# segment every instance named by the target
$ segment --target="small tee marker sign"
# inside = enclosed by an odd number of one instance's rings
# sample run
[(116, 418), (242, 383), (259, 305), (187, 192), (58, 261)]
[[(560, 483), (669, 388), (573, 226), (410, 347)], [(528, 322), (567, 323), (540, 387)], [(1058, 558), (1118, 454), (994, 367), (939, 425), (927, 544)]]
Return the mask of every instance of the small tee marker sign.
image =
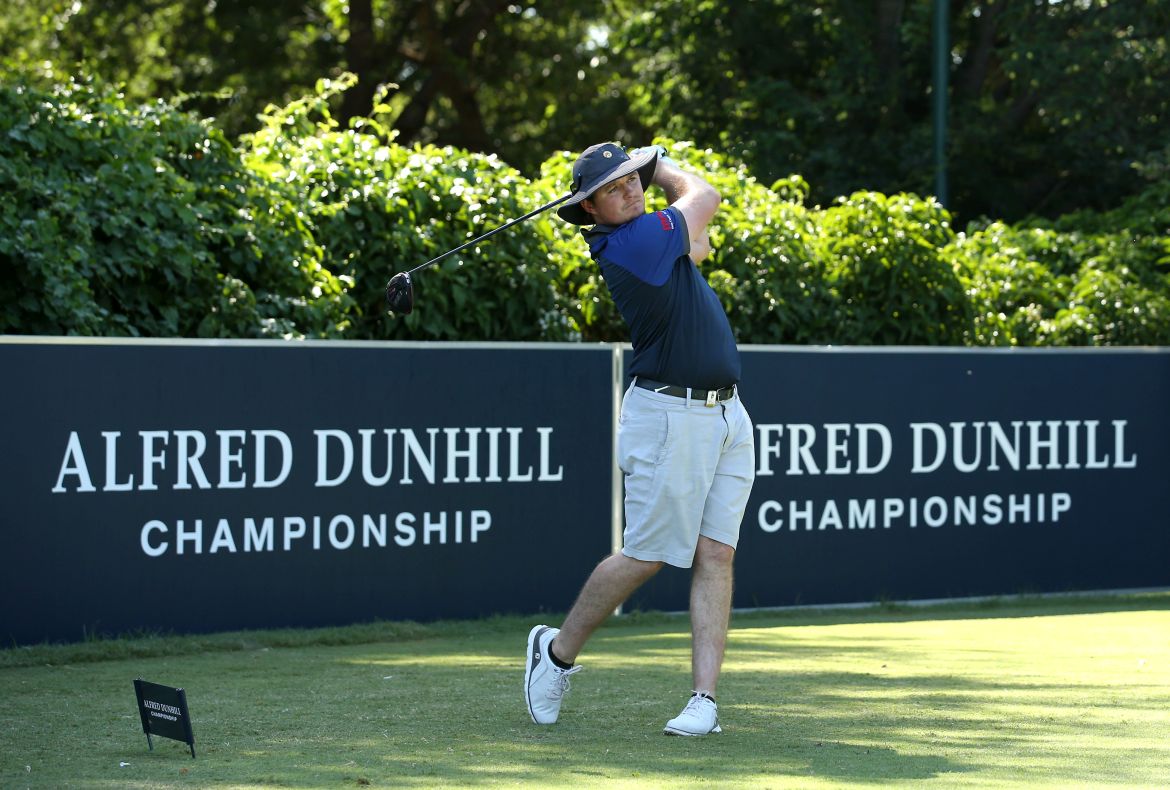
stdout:
[(171, 687), (136, 679), (134, 683), (143, 730), (147, 737), (149, 750), (153, 750), (152, 734), (184, 742), (189, 746), (192, 758), (195, 757), (194, 737), (184, 689)]

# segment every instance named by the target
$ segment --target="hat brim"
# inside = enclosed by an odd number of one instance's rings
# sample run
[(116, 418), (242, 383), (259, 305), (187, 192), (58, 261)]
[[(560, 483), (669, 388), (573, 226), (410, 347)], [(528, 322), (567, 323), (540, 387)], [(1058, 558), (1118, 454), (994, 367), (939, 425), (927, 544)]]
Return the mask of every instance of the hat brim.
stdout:
[(639, 152), (622, 163), (612, 171), (602, 176), (593, 183), (585, 185), (557, 209), (558, 216), (572, 224), (581, 225), (591, 225), (596, 224), (592, 214), (588, 213), (580, 204), (584, 200), (590, 198), (598, 189), (608, 183), (637, 171), (644, 191), (648, 189), (652, 181), (656, 168), (658, 156), (658, 149), (652, 148), (646, 151)]

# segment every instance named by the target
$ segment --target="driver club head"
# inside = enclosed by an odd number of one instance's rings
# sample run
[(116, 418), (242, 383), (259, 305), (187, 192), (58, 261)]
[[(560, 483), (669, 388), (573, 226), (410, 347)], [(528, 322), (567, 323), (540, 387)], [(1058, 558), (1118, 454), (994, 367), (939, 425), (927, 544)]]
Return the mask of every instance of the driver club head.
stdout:
[(412, 313), (414, 298), (412, 281), (409, 272), (401, 272), (394, 275), (387, 284), (385, 291), (385, 298), (390, 310), (397, 314), (404, 315)]

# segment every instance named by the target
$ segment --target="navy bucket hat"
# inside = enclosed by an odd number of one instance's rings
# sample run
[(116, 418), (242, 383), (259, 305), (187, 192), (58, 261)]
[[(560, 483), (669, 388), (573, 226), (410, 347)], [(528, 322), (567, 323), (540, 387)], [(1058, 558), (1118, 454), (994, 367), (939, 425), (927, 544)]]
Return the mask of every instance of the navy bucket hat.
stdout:
[(601, 143), (587, 148), (576, 161), (572, 169), (573, 179), (570, 198), (556, 210), (562, 219), (577, 225), (595, 225), (594, 217), (584, 210), (580, 203), (605, 184), (637, 171), (644, 190), (648, 189), (656, 169), (658, 151), (656, 147), (637, 150), (632, 158), (617, 143)]

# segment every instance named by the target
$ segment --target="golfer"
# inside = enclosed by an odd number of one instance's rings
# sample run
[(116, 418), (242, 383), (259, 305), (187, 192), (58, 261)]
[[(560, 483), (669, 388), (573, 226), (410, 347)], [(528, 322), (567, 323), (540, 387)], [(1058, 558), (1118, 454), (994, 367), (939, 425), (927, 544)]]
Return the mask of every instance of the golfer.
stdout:
[[(590, 575), (560, 629), (538, 624), (529, 634), (524, 684), (526, 702), (534, 723), (555, 723), (578, 656), (598, 625), (665, 564), (691, 569), (692, 693), (681, 714), (665, 723), (665, 734), (699, 736), (720, 732), (716, 696), (729, 621), (735, 548), (754, 475), (753, 425), (739, 397), (740, 358), (727, 315), (697, 266), (710, 252), (707, 228), (721, 201), (721, 195), (701, 177), (682, 170), (655, 147), (627, 152), (613, 142), (588, 147), (573, 166), (572, 197), (557, 210), (560, 218), (583, 227), (582, 234), (630, 331), (633, 353), (630, 385), (623, 398), (618, 435), (618, 463), (624, 475), (626, 525), (622, 550), (603, 560)], [(653, 185), (663, 189), (670, 207), (647, 213), (644, 191)]]

